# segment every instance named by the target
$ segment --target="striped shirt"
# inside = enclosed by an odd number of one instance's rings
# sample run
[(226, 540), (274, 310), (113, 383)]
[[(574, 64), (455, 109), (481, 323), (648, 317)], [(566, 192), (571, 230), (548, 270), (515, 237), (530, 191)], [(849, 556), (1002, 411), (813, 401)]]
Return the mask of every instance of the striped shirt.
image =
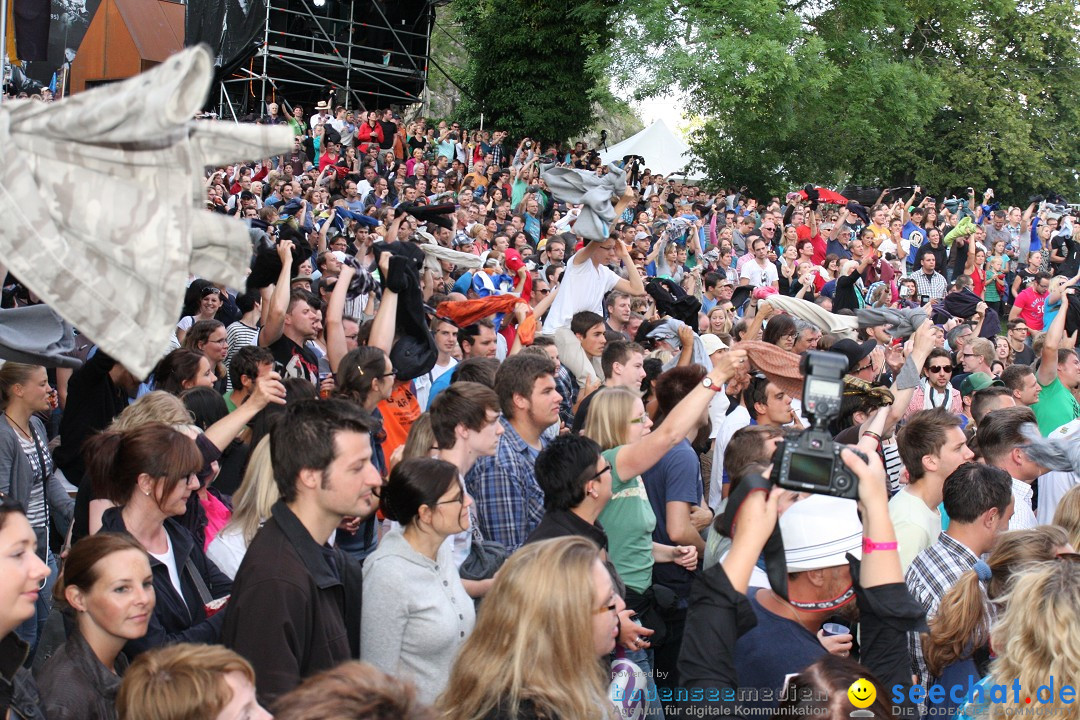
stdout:
[[(38, 528), (45, 527), (48, 521), (44, 483), (42, 481), (41, 459), (44, 458), (46, 465), (45, 477), (50, 476), (53, 470), (51, 455), (45, 449), (45, 443), (40, 440), (42, 452), (39, 457), (38, 448), (34, 441), (23, 437), (20, 433), (16, 433), (23, 451), (32, 469), (34, 480), (26, 510), (26, 516), (32, 527)], [(34, 432), (32, 424), (30, 430)]]
[[(227, 337), (228, 349), (225, 361), (226, 368), (230, 367), (232, 359), (241, 348), (258, 344), (259, 329), (245, 324), (240, 320), (229, 325), (227, 329)], [(232, 390), (231, 379), (227, 377), (226, 390)]]

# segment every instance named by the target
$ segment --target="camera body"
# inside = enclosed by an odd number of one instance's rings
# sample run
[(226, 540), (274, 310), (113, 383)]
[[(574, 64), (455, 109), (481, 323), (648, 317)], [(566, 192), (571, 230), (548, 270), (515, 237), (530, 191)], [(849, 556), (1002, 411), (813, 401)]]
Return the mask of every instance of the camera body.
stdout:
[(847, 369), (847, 358), (839, 353), (811, 351), (804, 355), (800, 363), (800, 369), (804, 376), (803, 411), (812, 422), (811, 428), (788, 435), (774, 454), (771, 480), (774, 484), (789, 490), (831, 495), (839, 498), (857, 499), (858, 479), (845, 465), (840, 456), (842, 445), (835, 443), (827, 429), (828, 423), (840, 414), (843, 389), (843, 378)]

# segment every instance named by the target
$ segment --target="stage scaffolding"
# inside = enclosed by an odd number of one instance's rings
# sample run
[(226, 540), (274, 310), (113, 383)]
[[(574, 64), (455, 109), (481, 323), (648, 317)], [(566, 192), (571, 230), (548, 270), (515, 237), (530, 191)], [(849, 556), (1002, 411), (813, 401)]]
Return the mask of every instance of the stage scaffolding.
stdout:
[(300, 103), (309, 118), (317, 101), (327, 99), (353, 109), (374, 109), (392, 106), (401, 107), (420, 102), (427, 78), (431, 30), (435, 15), (435, 1), (420, 0), (266, 0), (263, 35), (254, 42), (252, 55), (235, 66), (219, 84), (218, 114), (221, 119), (240, 120), (252, 114), (264, 115), (267, 102), (278, 102), (283, 112)]

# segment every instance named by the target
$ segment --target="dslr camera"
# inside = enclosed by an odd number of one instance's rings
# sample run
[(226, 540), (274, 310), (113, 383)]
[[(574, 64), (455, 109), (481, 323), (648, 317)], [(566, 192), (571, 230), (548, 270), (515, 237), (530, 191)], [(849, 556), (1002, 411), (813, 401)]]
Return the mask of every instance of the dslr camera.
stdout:
[(803, 412), (812, 423), (809, 429), (788, 434), (778, 447), (773, 459), (772, 483), (789, 490), (830, 495), (842, 498), (857, 499), (858, 478), (843, 462), (840, 455), (843, 445), (835, 443), (827, 429), (828, 423), (840, 414), (843, 389), (843, 380), (848, 364), (846, 357), (838, 353), (811, 351), (803, 355), (799, 367), (805, 378), (802, 401)]

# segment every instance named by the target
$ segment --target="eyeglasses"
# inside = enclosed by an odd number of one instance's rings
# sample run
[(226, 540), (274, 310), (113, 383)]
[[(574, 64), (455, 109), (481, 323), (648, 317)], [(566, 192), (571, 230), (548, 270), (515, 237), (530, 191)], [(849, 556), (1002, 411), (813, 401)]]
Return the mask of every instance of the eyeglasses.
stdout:
[(866, 364), (858, 367), (855, 369), (855, 373), (859, 373), (872, 368), (873, 366), (872, 360)]
[(590, 481), (598, 479), (608, 472), (611, 471), (612, 467), (609, 463), (600, 470), (590, 477), (589, 480)]
[(642, 414), (644, 415), (630, 419), (629, 422), (631, 424), (643, 424), (648, 416), (647, 414)]
[(942, 366), (929, 366), (928, 371), (932, 373), (938, 373), (943, 372), (952, 373), (952, 367), (948, 365), (944, 365)]
[(611, 599), (609, 604), (603, 606), (594, 610), (594, 614), (602, 614), (606, 612), (616, 613), (618, 608), (617, 603), (614, 599)]
[(436, 506), (450, 504), (464, 503), (465, 496), (463, 492), (458, 494), (458, 496), (451, 500), (439, 501), (435, 503)]

